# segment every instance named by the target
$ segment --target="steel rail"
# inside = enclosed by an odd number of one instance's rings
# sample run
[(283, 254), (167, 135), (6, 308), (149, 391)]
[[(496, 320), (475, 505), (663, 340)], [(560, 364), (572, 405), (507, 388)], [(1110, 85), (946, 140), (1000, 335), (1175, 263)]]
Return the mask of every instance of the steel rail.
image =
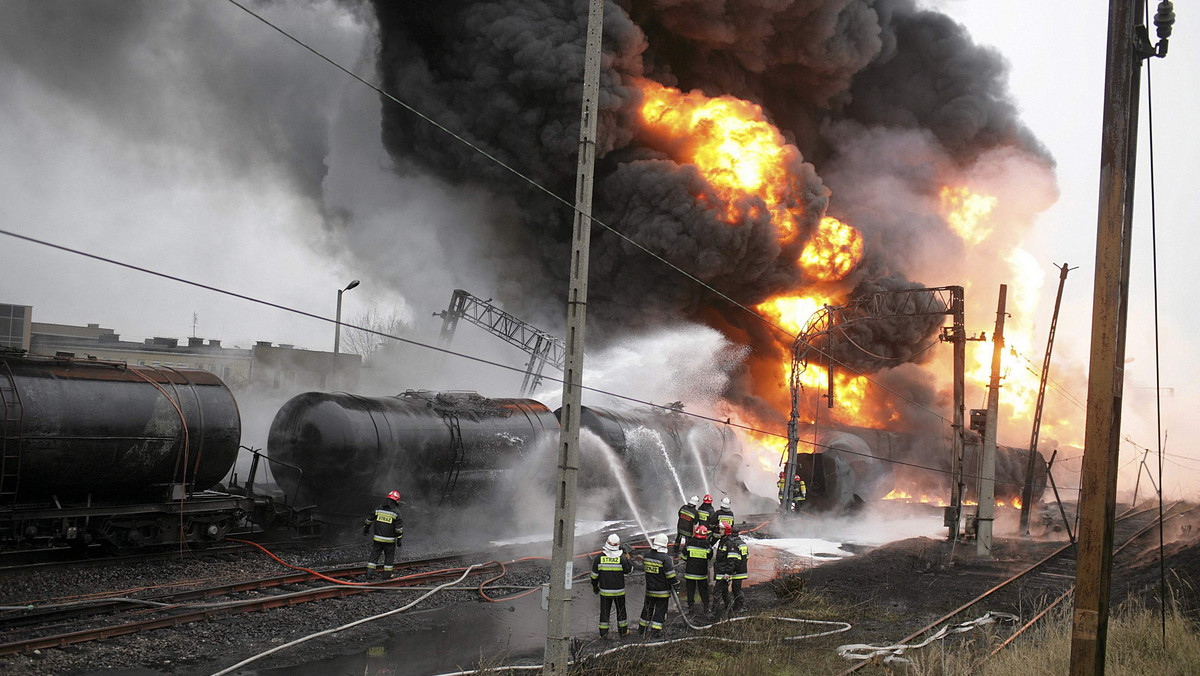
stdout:
[[(356, 586), (329, 585), (320, 588), (279, 594), (257, 599), (234, 601), (219, 606), (188, 611), (155, 618), (52, 635), (0, 644), (0, 656), (15, 654), (27, 651), (56, 647), (132, 634), (150, 630), (169, 627), (241, 613), (291, 606), (312, 601), (356, 595), (371, 590)], [(456, 578), (461, 575), (461, 570), (441, 570), (381, 582), (372, 587), (395, 587), (400, 588)], [(486, 564), (471, 575), (483, 575), (493, 572), (494, 564)], [(207, 590), (196, 590), (192, 593), (200, 593)]]
[[(156, 604), (165, 603), (178, 603), (316, 581), (321, 579), (319, 575), (306, 572), (298, 572), (251, 579), (138, 599)], [(101, 615), (131, 608), (131, 604), (123, 601), (107, 601), (103, 596), (82, 600), (79, 605), (31, 611), (14, 611), (0, 618), (0, 629), (10, 629), (63, 620)], [(396, 567), (401, 570), (460, 562), (464, 556), (445, 556), (397, 562)], [(343, 578), (365, 573), (365, 566), (322, 569), (316, 572), (330, 577)], [(122, 595), (120, 590), (107, 595), (108, 597)], [(138, 610), (145, 610), (144, 606)]]
[[(1018, 629), (1009, 637), (986, 656), (977, 661), (970, 669), (968, 673), (973, 673), (985, 662), (1015, 641), (1019, 637), (1038, 622), (1046, 615), (1074, 593), (1076, 587), (1072, 584), (1066, 591), (1050, 603), (1041, 611)], [(1113, 551), (1114, 556), (1119, 553), (1160, 522), (1156, 519), (1136, 533), (1120, 546)], [(1164, 525), (1168, 519), (1178, 518), (1199, 508), (1193, 508), (1185, 512), (1178, 513), (1168, 516), (1164, 515), (1161, 521)]]
[[(1074, 547), (1074, 543), (1067, 543), (1044, 558), (1012, 576), (971, 600), (921, 628), (897, 642), (899, 644), (906, 644), (950, 621), (957, 616), (1007, 587), (1012, 583), (1025, 578), (1061, 556), (1068, 550)], [(1155, 509), (1146, 509), (1135, 511), (1131, 508), (1116, 518), (1115, 522), (1120, 523), (1145, 513), (1155, 511)], [(1121, 549), (1159, 522), (1156, 514), (1151, 522), (1126, 539)], [(840, 673), (839, 676), (844, 676), (856, 672), (874, 662), (863, 661)], [(1165, 511), (1169, 512), (1181, 503), (1173, 504)]]

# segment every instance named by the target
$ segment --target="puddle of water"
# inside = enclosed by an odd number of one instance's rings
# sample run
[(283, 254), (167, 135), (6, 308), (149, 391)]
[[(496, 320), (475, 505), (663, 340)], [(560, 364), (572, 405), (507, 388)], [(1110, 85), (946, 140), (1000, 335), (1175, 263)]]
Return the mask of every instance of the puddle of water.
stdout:
[[(363, 674), (379, 676), (423, 676), (474, 668), (483, 660), (485, 664), (514, 663), (540, 664), (545, 646), (547, 616), (540, 606), (540, 594), (535, 593), (510, 602), (463, 604), (408, 613), (407, 617), (420, 619), (422, 626), (400, 630), (391, 637), (372, 646), (356, 645), (343, 639), (340, 645), (343, 650), (366, 650), (357, 654), (335, 656), (287, 668), (242, 671), (238, 673), (277, 676), (325, 676), (329, 674)], [(571, 616), (571, 634), (591, 638), (595, 636), (597, 603), (591, 593), (590, 584), (576, 584)], [(630, 598), (629, 612), (635, 628), (641, 605), (640, 598)], [(374, 630), (386, 629), (391, 618), (379, 620)]]

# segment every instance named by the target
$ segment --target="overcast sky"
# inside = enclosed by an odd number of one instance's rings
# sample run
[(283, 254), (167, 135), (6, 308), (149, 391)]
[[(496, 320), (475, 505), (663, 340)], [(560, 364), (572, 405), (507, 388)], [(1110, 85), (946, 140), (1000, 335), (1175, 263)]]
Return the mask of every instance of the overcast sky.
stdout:
[[(394, 310), (433, 332), (439, 324), (429, 313), (444, 307), (456, 286), (487, 296), (489, 280), (480, 270), (444, 269), (446, 247), (488, 247), (464, 234), (476, 210), (489, 208), (487, 197), (451, 190), (433, 180), (397, 180), (379, 140), (378, 96), (224, 2), (134, 3), (130, 2), (0, 2), (0, 220), (2, 228), (330, 317), (338, 288), (357, 278), (363, 284), (345, 295), (344, 318), (371, 309)], [(1060, 199), (1040, 216), (1024, 247), (1042, 269), (1037, 352), (1044, 348), (1060, 263), (1076, 266), (1067, 283), (1054, 358), (1054, 373), (1084, 373), (1087, 365), (1094, 261), (1107, 15), (1098, 2), (1066, 1), (1039, 12), (988, 0), (940, 0), (929, 3), (966, 25), (978, 42), (993, 46), (1011, 63), (1010, 86), (1025, 122), (1056, 158)], [(0, 302), (33, 305), (35, 321), (103, 325), (129, 338), (198, 335), (244, 346), (260, 339), (331, 350), (331, 325), (8, 238), (0, 242)], [(1200, 71), (1199, 18), (1182, 12), (1168, 58), (1153, 61), (1162, 372), (1164, 428), (1169, 432), (1168, 496), (1195, 489), (1188, 479), (1200, 466), (1196, 342), (1200, 321), (1188, 301), (1197, 279), (1190, 217), (1194, 158), (1200, 155), (1198, 135), (1188, 126), (1200, 108), (1195, 82)], [(1123, 432), (1142, 446), (1154, 446), (1154, 320), (1151, 303), (1149, 142), (1142, 134)], [(374, 47), (367, 23), (333, 1), (275, 4), (264, 13), (333, 58), (371, 79)], [(411, 244), (394, 260), (352, 261), (338, 237), (339, 210), (353, 210), (355, 218), (388, 221), (403, 205)], [(490, 342), (467, 338), (457, 345), (519, 366), (522, 360)], [(1122, 444), (1125, 485), (1131, 485), (1136, 448)], [(967, 318), (970, 331), (991, 330), (992, 317)]]

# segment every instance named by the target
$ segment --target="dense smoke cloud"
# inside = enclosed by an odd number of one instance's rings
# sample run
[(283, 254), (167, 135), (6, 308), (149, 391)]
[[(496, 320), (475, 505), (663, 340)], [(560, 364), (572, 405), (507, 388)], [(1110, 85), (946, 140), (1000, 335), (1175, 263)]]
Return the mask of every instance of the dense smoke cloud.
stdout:
[[(1005, 147), (1048, 167), (1046, 153), (1018, 120), (1006, 90), (1004, 62), (996, 52), (976, 46), (962, 27), (937, 12), (919, 10), (911, 0), (815, 0), (734, 6), (725, 2), (660, 0), (606, 5), (595, 214), (621, 232), (747, 306), (812, 285), (795, 261), (811, 230), (824, 214), (848, 218), (868, 242), (864, 260), (850, 276), (829, 290), (847, 297), (919, 286), (911, 255), (926, 248), (926, 234), (948, 232), (936, 205), (936, 190), (985, 154)], [(569, 201), (574, 184), (586, 3), (500, 1), (445, 3), (417, 14), (389, 2), (375, 2), (380, 42), (378, 68), (384, 88)], [(639, 122), (640, 78), (713, 96), (729, 94), (756, 103), (799, 149), (785, 197), (803, 214), (797, 239), (781, 239), (767, 209), (748, 206), (736, 226), (726, 222), (721, 200), (694, 165), (681, 163)], [(565, 283), (571, 211), (409, 112), (383, 101), (383, 141), (403, 172), (434, 174), (461, 187), (481, 188), (510, 198), (521, 208), (494, 215), (489, 229), (526, 252), (527, 265), (501, 268), (504, 305), (558, 322)], [(684, 319), (704, 321), (755, 350), (754, 360), (780, 361), (788, 340), (610, 233), (597, 228), (594, 233), (589, 298), (590, 336), (605, 342), (629, 332)], [(936, 337), (941, 317), (855, 327), (837, 355), (861, 370), (895, 366)], [(905, 203), (888, 208), (870, 200), (839, 202), (839, 192), (862, 180), (877, 183), (888, 173), (904, 187)], [(730, 400), (749, 406), (762, 398), (753, 369), (730, 386)], [(537, 286), (518, 283), (531, 275)]]

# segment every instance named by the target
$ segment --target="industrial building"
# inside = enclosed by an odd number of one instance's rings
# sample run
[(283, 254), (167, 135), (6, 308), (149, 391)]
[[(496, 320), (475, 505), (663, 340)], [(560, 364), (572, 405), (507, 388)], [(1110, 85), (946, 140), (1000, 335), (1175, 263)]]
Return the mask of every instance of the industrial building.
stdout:
[(335, 356), (332, 352), (302, 349), (290, 345), (259, 341), (249, 348), (225, 347), (220, 339), (153, 337), (138, 341), (121, 340), (121, 335), (96, 323), (77, 325), (33, 322), (33, 306), (0, 304), (0, 346), (26, 350), (31, 353), (52, 356), (61, 353), (110, 361), (122, 361), (134, 365), (206, 370), (218, 376), (231, 388), (239, 391), (248, 389), (297, 391), (304, 390), (351, 389), (357, 386), (362, 357), (356, 354), (339, 353)]

